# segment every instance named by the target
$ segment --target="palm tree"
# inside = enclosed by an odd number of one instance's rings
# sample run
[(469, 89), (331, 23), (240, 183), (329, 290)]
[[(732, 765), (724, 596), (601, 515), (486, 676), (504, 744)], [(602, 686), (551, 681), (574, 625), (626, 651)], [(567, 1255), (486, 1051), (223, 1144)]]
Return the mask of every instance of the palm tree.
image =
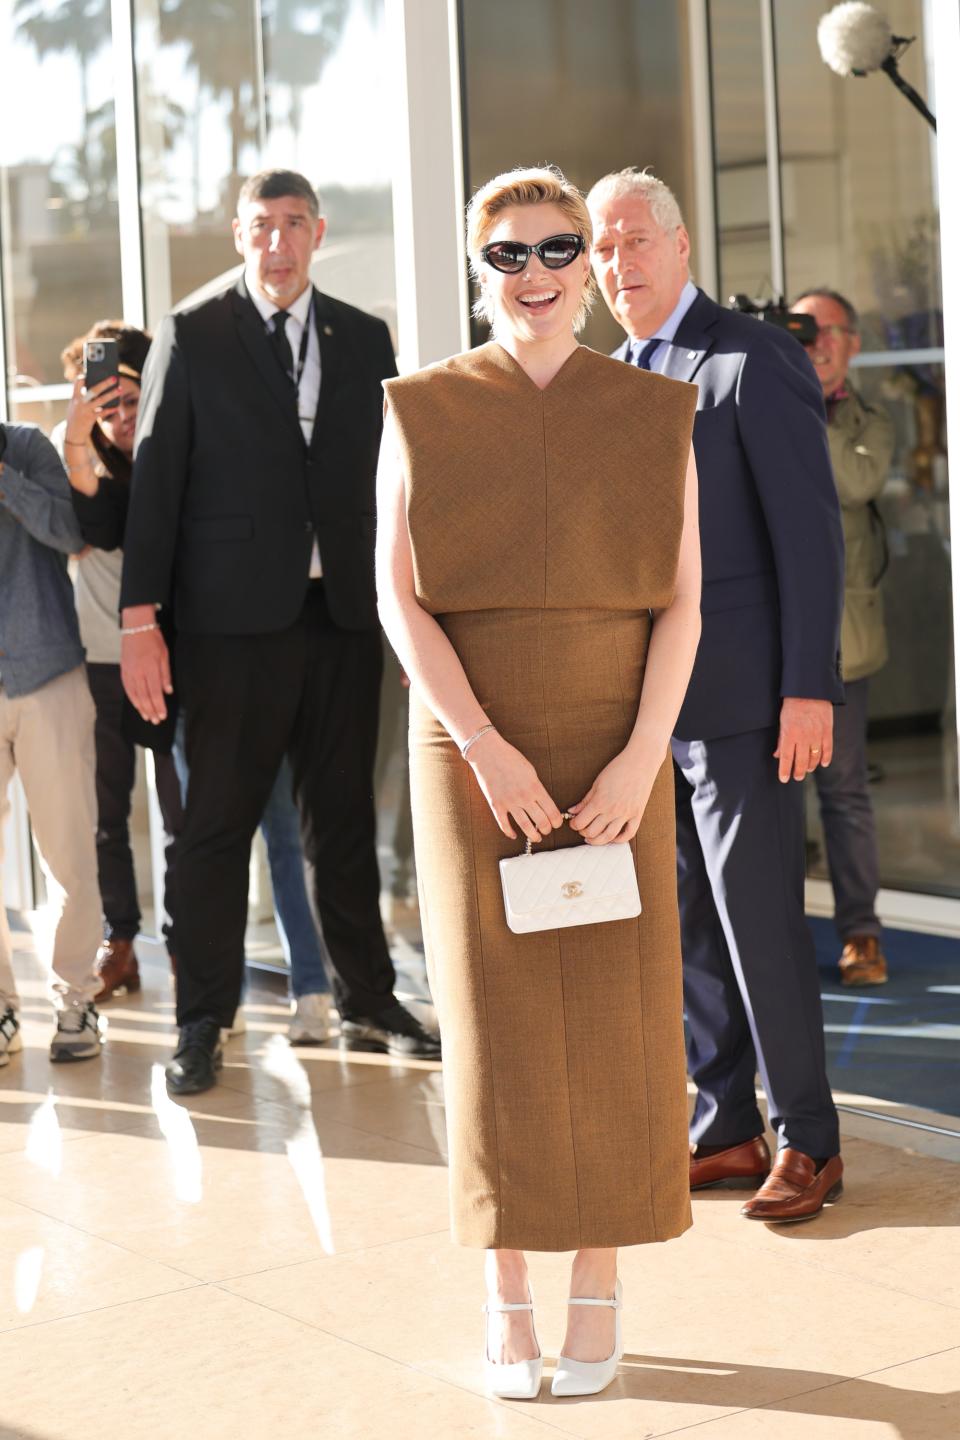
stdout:
[(82, 127), (79, 151), (80, 169), (88, 185), (90, 172), (90, 134), (92, 118), (89, 100), (89, 69), (92, 59), (111, 38), (110, 17), (110, 0), (15, 0), (13, 15), (16, 31), (32, 44), (41, 62), (47, 55), (73, 52), (78, 58), (81, 94)]
[(303, 0), (265, 0), (262, 6), (264, 59), (266, 75), (270, 83), (288, 86), (290, 94), (288, 120), (296, 142), (302, 124), (302, 98), (304, 90), (317, 83), (327, 62), (341, 40), (350, 7), (350, 0), (315, 0), (308, 4)]
[(255, 93), (252, 73), (239, 65), (236, 38), (252, 31), (252, 8), (248, 0), (159, 0), (159, 38), (162, 45), (184, 45), (188, 65), (194, 69), (201, 85), (215, 100), (228, 95), (231, 151), (231, 177), (239, 176), (242, 146), (257, 136)]

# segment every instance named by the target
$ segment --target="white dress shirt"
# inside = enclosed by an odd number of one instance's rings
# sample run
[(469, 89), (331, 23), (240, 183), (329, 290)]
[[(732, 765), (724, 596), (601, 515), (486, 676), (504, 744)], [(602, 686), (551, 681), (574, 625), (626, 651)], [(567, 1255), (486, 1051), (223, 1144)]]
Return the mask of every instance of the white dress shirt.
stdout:
[[(307, 446), (311, 442), (321, 383), (321, 357), (316, 324), (310, 324), (305, 358), (298, 388), (298, 418)], [(288, 316), (285, 331), (296, 364), (298, 360), (305, 325), (311, 320), (312, 285), (308, 284), (299, 297), (287, 308)], [(249, 296), (262, 318), (268, 331), (273, 331), (273, 318), (280, 308), (263, 296), (248, 275), (246, 281)], [(314, 537), (309, 574), (311, 578), (321, 578), (322, 570), (317, 541)]]

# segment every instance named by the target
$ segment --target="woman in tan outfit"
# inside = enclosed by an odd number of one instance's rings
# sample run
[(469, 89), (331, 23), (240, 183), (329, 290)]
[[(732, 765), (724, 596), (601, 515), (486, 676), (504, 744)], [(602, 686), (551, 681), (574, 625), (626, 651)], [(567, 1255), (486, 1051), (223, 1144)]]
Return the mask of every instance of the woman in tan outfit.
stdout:
[[(495, 1394), (531, 1399), (539, 1389), (542, 1361), (533, 1328), (524, 1250), (574, 1250), (571, 1298), (568, 1326), (553, 1393), (593, 1394), (613, 1379), (621, 1349), (616, 1247), (671, 1239), (690, 1225), (687, 1126), (670, 737), (690, 674), (699, 633), (699, 539), (691, 436), (696, 390), (584, 349), (574, 339), (592, 297), (589, 217), (580, 193), (555, 170), (514, 171), (483, 186), (468, 210), (468, 248), (496, 341), (385, 386), (388, 400), (379, 485), (378, 580), (382, 622), (412, 682), (411, 775), (416, 850), (428, 968), (442, 1029), (454, 1237), (488, 1252), (487, 1384)], [(522, 835), (545, 845), (630, 843), (644, 911), (638, 919), (517, 935), (506, 927), (497, 861), (517, 853)], [(576, 836), (559, 834), (565, 808)]]

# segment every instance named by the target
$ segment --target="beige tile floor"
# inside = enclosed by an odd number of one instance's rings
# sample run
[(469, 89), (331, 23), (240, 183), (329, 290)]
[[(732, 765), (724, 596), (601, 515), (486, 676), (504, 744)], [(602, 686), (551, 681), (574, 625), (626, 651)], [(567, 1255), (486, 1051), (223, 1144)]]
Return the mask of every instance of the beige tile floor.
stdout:
[[(678, 1242), (623, 1252), (626, 1354), (615, 1386), (595, 1400), (514, 1404), (485, 1399), (481, 1390), (478, 1256), (451, 1246), (447, 1235), (442, 1096), (437, 1068), (318, 1047), (291, 1051), (284, 1041), (285, 1007), (277, 989), (255, 984), (247, 1006), (248, 1034), (230, 1041), (221, 1085), (184, 1105), (167, 1099), (159, 1072), (173, 1036), (171, 992), (160, 962), (147, 962), (143, 994), (108, 1006), (109, 1038), (101, 1061), (54, 1069), (45, 1058), (50, 1026), (39, 968), (22, 934), (17, 961), (22, 983), (25, 1052), (0, 1073), (0, 1440), (220, 1439), (452, 1440), (456, 1437), (655, 1437), (681, 1434), (703, 1440), (956, 1440), (960, 1435), (960, 1140), (852, 1118), (845, 1133), (848, 1184), (844, 1199), (810, 1226), (777, 1229), (742, 1221), (734, 1192), (708, 1192), (695, 1200), (695, 1227)], [(566, 1258), (532, 1256), (541, 1338), (550, 1365), (562, 1337)]]

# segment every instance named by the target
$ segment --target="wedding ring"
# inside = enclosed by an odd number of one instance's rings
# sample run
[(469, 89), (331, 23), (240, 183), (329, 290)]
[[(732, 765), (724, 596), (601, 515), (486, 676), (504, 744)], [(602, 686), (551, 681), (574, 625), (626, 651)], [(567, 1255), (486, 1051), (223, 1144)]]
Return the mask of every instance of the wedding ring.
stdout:
[(818, 747), (811, 747), (810, 753), (813, 755), (817, 755), (821, 753), (820, 748)]

